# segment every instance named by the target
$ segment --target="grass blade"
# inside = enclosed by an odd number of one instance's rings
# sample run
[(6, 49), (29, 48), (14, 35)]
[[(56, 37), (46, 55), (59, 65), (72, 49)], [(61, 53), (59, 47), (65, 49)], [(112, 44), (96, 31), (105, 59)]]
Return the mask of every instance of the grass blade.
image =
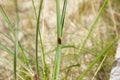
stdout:
[(60, 1), (58, 0), (56, 0), (56, 5), (57, 17), (57, 37), (60, 38), (61, 38), (61, 34), (62, 36), (61, 31), (61, 26), (60, 19), (61, 21), (60, 10)]
[(99, 18), (102, 13), (103, 12), (106, 5), (108, 1), (109, 0), (104, 0), (104, 2), (98, 13), (98, 14), (92, 25), (90, 26), (90, 30), (89, 31), (86, 35), (82, 43), (81, 44), (80, 48), (79, 49), (79, 54), (81, 52), (82, 48), (84, 48), (85, 45), (93, 30), (95, 28)]
[[(47, 73), (46, 68), (47, 70), (46, 66), (44, 53), (44, 49), (41, 37), (41, 33), (39, 29), (39, 23), (41, 11), (42, 8), (43, 0), (40, 0), (39, 10), (37, 19), (36, 30), (36, 64), (37, 76), (39, 80), (39, 71), (38, 66), (39, 68), (38, 55), (38, 32), (40, 36), (40, 41), (42, 48), (42, 58), (43, 68), (44, 76), (44, 80), (47, 80)], [(36, 12), (36, 11), (35, 10), (35, 12)]]
[[(12, 64), (13, 63), (8, 60), (9, 60), (3, 57), (0, 58), (0, 65), (3, 65), (5, 69), (5, 68), (11, 71), (11, 72), (13, 72), (13, 69), (11, 69), (11, 67), (12, 65), (9, 64)], [(17, 75), (21, 80), (25, 80), (25, 79), (23, 79), (23, 77), (21, 75), (17, 73)], [(18, 70), (18, 71), (20, 71)], [(4, 64), (4, 65), (3, 64)], [(8, 66), (9, 65), (9, 66)], [(28, 74), (28, 73), (27, 74)]]
[(34, 11), (35, 17), (37, 20), (37, 14), (34, 2), (34, 0), (32, 0), (32, 4)]
[(61, 48), (62, 46), (61, 45), (57, 45), (57, 47), (55, 59), (54, 69), (53, 73), (52, 80), (58, 80), (59, 70), (60, 66), (60, 62), (61, 52)]
[(0, 48), (5, 51), (12, 57), (13, 57), (13, 52), (6, 47), (6, 46), (1, 43), (0, 44)]
[(64, 0), (64, 5), (63, 6), (61, 19), (61, 23), (62, 29), (61, 27), (62, 30), (60, 31), (63, 31), (64, 22), (65, 18), (66, 10), (67, 4), (67, 0)]
[(18, 79), (17, 78), (17, 60), (18, 48), (18, 39), (17, 35), (18, 37), (18, 32), (19, 20), (18, 11), (18, 7), (17, 0), (15, 0), (15, 7), (16, 15), (16, 19), (15, 32), (15, 47), (14, 60), (14, 80)]
[(41, 34), (41, 32), (39, 30), (40, 36), (40, 41), (42, 52), (42, 58), (43, 70), (44, 76), (44, 80), (45, 80), (49, 79), (47, 77), (47, 69), (45, 59), (45, 53), (43, 44)]
[[(4, 10), (0, 4), (0, 11), (4, 19), (8, 25), (8, 26), (10, 30), (14, 36), (15, 38), (16, 34), (15, 33), (17, 32), (14, 31), (14, 27), (13, 27), (11, 22), (7, 16)], [(1, 44), (0, 45), (1, 46), (3, 46), (1, 48), (3, 49), (4, 47), (4, 51), (6, 51), (7, 47)], [(20, 46), (21, 44), (22, 43), (18, 42), (18, 46), (19, 46), (21, 50), (22, 48), (22, 46)], [(20, 61), (21, 64), (25, 66), (23, 67), (27, 66), (22, 63), (24, 62)], [(25, 56), (24, 53), (22, 53), (24, 56), (22, 57), (26, 58), (26, 59), (27, 61), (27, 57), (25, 57)], [(5, 38), (6, 37), (11, 40), (10, 38), (5, 35)], [(7, 49), (7, 53), (10, 53), (12, 52), (9, 52)], [(27, 64), (29, 64), (30, 67), (29, 61)], [(1, 33), (2, 34), (4, 35), (5, 34)], [(27, 70), (30, 72), (28, 69)], [(11, 55), (12, 54), (10, 54), (10, 55)], [(19, 60), (20, 60), (20, 59), (19, 58)], [(29, 68), (29, 67), (28, 66), (28, 68)], [(32, 71), (31, 72), (32, 74)]]
[(72, 48), (77, 49), (77, 47), (73, 45), (62, 45), (62, 48)]
[(12, 42), (14, 41), (7, 35), (2, 32), (0, 32), (0, 34), (4, 36), (4, 37)]
[(24, 59), (24, 61), (28, 68), (31, 72), (32, 74), (33, 72), (31, 66), (27, 57), (25, 54), (25, 53), (22, 46), (20, 42), (18, 40), (19, 47), (21, 51), (23, 59)]
[(62, 32), (64, 23), (65, 15), (66, 10), (67, 0), (64, 1), (63, 9), (62, 14), (62, 18), (60, 15), (60, 0), (56, 0), (56, 4), (57, 18), (57, 45), (55, 58), (54, 67), (52, 78), (52, 80), (58, 80), (59, 71), (60, 67), (61, 53), (62, 46), (61, 42)]
[[(44, 46), (41, 35), (41, 32), (38, 26), (38, 31), (40, 39), (40, 41), (42, 52), (42, 58), (43, 70), (44, 76), (44, 80), (45, 80), (49, 79), (47, 77), (47, 69), (46, 65), (45, 58)], [(37, 18), (37, 13), (34, 3), (34, 1), (32, 0), (32, 4), (33, 6), (34, 12), (36, 19), (36, 21), (38, 21)], [(44, 1), (42, 1), (39, 8), (40, 10), (39, 14), (41, 14), (41, 10), (43, 2)], [(39, 15), (38, 16), (39, 18)]]
[(110, 49), (110, 48), (114, 46), (114, 45), (120, 38), (120, 36), (118, 37), (110, 44), (105, 47), (106, 48), (102, 50), (100, 54), (99, 52), (99, 55), (93, 59), (93, 60), (86, 70), (83, 72), (77, 80), (83, 80), (83, 77), (87, 74), (88, 70), (89, 72), (90, 70), (101, 57), (107, 54), (107, 53)]
[[(32, 74), (33, 72), (31, 66), (29, 63), (29, 61), (25, 54), (25, 53), (20, 42), (18, 40), (19, 47), (21, 51), (23, 59), (24, 59), (25, 64), (27, 64), (28, 69), (32, 70), (31, 71)], [(7, 52), (7, 53), (11, 53), (9, 55), (13, 57), (13, 53), (4, 45), (0, 43), (0, 48)], [(0, 34), (1, 34), (11, 41), (12, 43), (13, 41), (13, 40), (9, 38), (10, 37), (4, 34), (5, 33), (0, 32)]]
[[(4, 45), (1, 43), (0, 44), (0, 48), (4, 51), (6, 51), (13, 59), (14, 57), (14, 53)], [(29, 72), (31, 72), (29, 70), (22, 61), (18, 58), (17, 59), (17, 60), (20, 66), (21, 66)]]
[(4, 10), (2, 6), (0, 4), (0, 11), (4, 19), (8, 25), (10, 30), (14, 35), (15, 37), (15, 32), (13, 27), (11, 23)]
[(57, 40), (57, 46), (55, 59), (54, 68), (52, 78), (52, 80), (58, 80), (59, 71), (60, 65), (61, 49), (61, 34), (62, 36), (61, 31), (62, 29), (61, 28), (60, 19), (61, 21), (60, 12), (60, 1), (58, 0), (56, 0), (56, 4), (57, 18), (57, 38), (58, 42)]

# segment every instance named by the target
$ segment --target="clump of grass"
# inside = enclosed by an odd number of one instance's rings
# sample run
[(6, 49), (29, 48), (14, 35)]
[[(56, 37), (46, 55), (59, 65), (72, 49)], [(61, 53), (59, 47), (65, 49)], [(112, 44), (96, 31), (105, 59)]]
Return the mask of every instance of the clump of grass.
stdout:
[[(12, 41), (13, 44), (15, 44), (15, 51), (10, 49), (6, 46), (0, 42), (0, 48), (8, 53), (14, 60), (14, 80), (19, 79), (24, 80), (28, 79), (35, 80), (40, 80), (42, 76), (40, 73), (41, 72), (42, 72), (44, 80), (49, 80), (49, 76), (47, 66), (45, 59), (45, 57), (44, 44), (42, 40), (40, 26), (40, 22), (39, 24), (42, 9), (43, 1), (44, 0), (40, 0), (39, 4), (38, 13), (35, 7), (34, 0), (32, 0), (32, 3), (34, 11), (36, 22), (36, 34), (35, 51), (35, 59), (34, 57), (36, 64), (35, 62), (36, 69), (35, 67), (35, 72), (34, 72), (32, 67), (31, 66), (28, 58), (26, 55), (25, 51), (17, 37), (18, 33), (18, 25), (19, 21), (17, 4), (17, 0), (15, 0), (16, 12), (16, 19), (15, 26), (12, 25), (11, 21), (8, 17), (1, 5), (0, 6), (0, 11), (10, 30), (13, 35), (14, 41), (13, 41), (7, 36), (3, 33), (1, 34), (3, 35), (8, 39)], [(103, 12), (108, 1), (109, 0), (104, 0), (103, 6), (100, 9), (92, 25), (91, 25), (89, 30), (85, 37), (84, 36), (83, 42), (82, 42), (80, 47), (76, 47), (75, 45), (64, 45), (62, 42), (62, 37), (64, 25), (65, 18), (66, 12), (67, 2), (68, 4), (67, 0), (64, 0), (64, 2), (62, 12), (60, 10), (60, 0), (56, 0), (56, 4), (57, 24), (57, 47), (54, 49), (50, 51), (53, 52), (56, 50), (55, 58), (54, 62), (54, 66), (52, 74), (52, 80), (59, 80), (60, 70), (61, 66), (60, 60), (61, 62), (61, 53), (63, 48), (68, 48), (66, 49), (73, 48), (77, 51), (73, 54), (72, 55), (68, 54), (64, 57), (68, 58), (68, 55), (74, 57), (74, 59), (79, 59), (80, 55), (82, 52), (85, 53), (91, 51), (91, 50), (86, 48), (86, 49), (83, 50), (84, 47), (93, 31), (97, 26), (96, 25), (102, 13)], [(105, 48), (103, 47), (100, 53), (96, 55), (92, 62), (90, 63), (85, 71), (82, 72), (84, 73), (79, 74), (78, 79), (76, 76), (78, 75), (75, 75), (74, 79), (81, 80), (86, 76), (89, 71), (91, 71), (93, 66), (95, 66), (95, 64), (99, 64), (100, 60), (102, 57), (108, 54), (108, 52), (120, 38), (120, 37), (117, 37), (112, 43), (108, 42), (109, 44), (105, 46)], [(68, 65), (65, 67), (66, 73), (65, 71), (65, 75), (62, 79), (66, 80), (69, 79), (69, 74), (79, 73), (79, 68), (82, 64), (78, 62), (80, 61), (75, 60), (76, 62), (72, 64)], [(44, 71), (40, 71), (39, 68), (41, 66), (39, 60), (38, 54), (39, 46), (38, 48), (39, 43), (40, 42), (42, 52), (41, 51), (42, 57), (42, 70)], [(74, 70), (74, 73), (70, 72), (72, 67), (73, 70), (73, 67), (78, 69), (78, 73), (77, 71), (75, 72)], [(20, 54), (22, 58), (16, 55), (19, 53), (22, 53)], [(91, 53), (95, 53), (94, 49)], [(69, 51), (69, 53), (73, 53), (71, 52)], [(48, 53), (50, 52), (46, 52), (46, 54)], [(79, 55), (76, 54), (77, 53), (79, 53)], [(69, 63), (71, 62), (69, 61), (68, 61)], [(40, 37), (40, 41), (39, 40)], [(94, 54), (90, 54), (92, 55)], [(15, 30), (14, 28), (15, 27)], [(100, 46), (101, 48), (101, 45)]]

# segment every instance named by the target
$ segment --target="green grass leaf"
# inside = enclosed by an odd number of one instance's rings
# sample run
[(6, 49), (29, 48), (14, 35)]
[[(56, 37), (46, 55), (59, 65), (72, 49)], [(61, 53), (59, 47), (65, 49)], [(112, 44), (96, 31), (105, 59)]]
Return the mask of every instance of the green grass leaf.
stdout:
[[(46, 62), (45, 62), (44, 46), (43, 46), (43, 41), (42, 41), (41, 32), (39, 27), (40, 14), (41, 14), (42, 4), (43, 4), (43, 0), (40, 1), (40, 5), (39, 5), (38, 17), (36, 16), (36, 9), (35, 8), (34, 5), (33, 6), (34, 7), (34, 12), (36, 17), (37, 17), (37, 24), (36, 24), (36, 44), (35, 45), (36, 45), (36, 70), (37, 70), (37, 76), (39, 80), (39, 69), (38, 68), (39, 67), (39, 62), (38, 62), (38, 32), (40, 37), (41, 50), (42, 49), (42, 64), (43, 64), (43, 73), (44, 73), (44, 80), (47, 80), (48, 78), (47, 78), (47, 67), (46, 67)], [(34, 4), (34, 3), (33, 4)]]
[(95, 65), (97, 61), (99, 61), (101, 57), (107, 54), (108, 54), (108, 52), (116, 43), (120, 38), (120, 36), (118, 37), (111, 43), (104, 48), (101, 52), (102, 53), (99, 53), (97, 57), (95, 57), (91, 63), (90, 63), (88, 67), (80, 76), (77, 80), (83, 80), (83, 78), (87, 73), (87, 72), (91, 70), (91, 68)]
[(63, 29), (65, 17), (67, 5), (67, 0), (64, 0), (64, 3), (62, 11), (61, 22), (61, 27), (62, 25), (61, 31), (63, 31)]
[(84, 39), (81, 44), (80, 48), (79, 49), (79, 53), (80, 55), (81, 51), (84, 47), (89, 38), (92, 33), (92, 32), (95, 28), (98, 21), (101, 15), (104, 10), (106, 5), (107, 5), (108, 0), (104, 0), (104, 2), (97, 15), (94, 21), (90, 27), (90, 28)]
[(52, 80), (58, 80), (58, 78), (60, 66), (61, 55), (62, 43), (61, 42), (63, 41), (61, 41), (63, 26), (64, 26), (65, 12), (66, 12), (67, 0), (64, 0), (63, 10), (62, 13), (62, 18), (60, 15), (60, 0), (56, 0), (56, 6), (57, 20), (57, 45), (55, 59), (54, 64), (54, 68), (52, 78)]
[(14, 35), (15, 37), (15, 32), (12, 24), (11, 23), (11, 22), (5, 12), (2, 6), (0, 4), (0, 11), (4, 19), (8, 25), (8, 26), (10, 30)]

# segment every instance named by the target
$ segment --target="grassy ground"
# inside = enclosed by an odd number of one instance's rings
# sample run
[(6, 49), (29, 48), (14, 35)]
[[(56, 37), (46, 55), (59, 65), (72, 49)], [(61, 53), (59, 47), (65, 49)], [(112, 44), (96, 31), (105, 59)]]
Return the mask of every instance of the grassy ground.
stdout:
[[(93, 61), (97, 64), (94, 64), (92, 68), (90, 68), (89, 72), (86, 74), (82, 80), (109, 80), (109, 76), (112, 65), (114, 58), (116, 47), (116, 41), (110, 49), (107, 49), (107, 47), (110, 47), (112, 42), (119, 36), (120, 32), (120, 4), (119, 6), (120, 2), (119, 0), (113, 1), (115, 0), (108, 0), (108, 2), (99, 18), (99, 19), (95, 27), (93, 28), (91, 33), (85, 44), (82, 49), (80, 48), (84, 41), (86, 34), (91, 30), (89, 30), (95, 19), (98, 14), (98, 13), (104, 2), (104, 0), (72, 0), (68, 0), (64, 25), (63, 31), (61, 39), (62, 39), (62, 44), (61, 59), (60, 63), (59, 80), (76, 80), (87, 68), (87, 67), (91, 65), (92, 61)], [(36, 69), (35, 58), (36, 60), (35, 54), (36, 46), (35, 48), (36, 36), (36, 18), (34, 14), (34, 10), (32, 6), (32, 0), (18, 0), (18, 9), (19, 19), (18, 38), (25, 53), (29, 61), (29, 65), (31, 66), (31, 69), (25, 66), (28, 64), (23, 65), (18, 62), (17, 65), (17, 80), (33, 80), (33, 78), (36, 72), (35, 73)], [(44, 44), (45, 62), (46, 60), (47, 71), (49, 80), (53, 79), (52, 78), (55, 57), (57, 44), (57, 31), (56, 8), (56, 4), (55, 0), (43, 0), (43, 5), (40, 20), (39, 19), (42, 40)], [(7, 50), (1, 46), (0, 47), (0, 80), (13, 80), (14, 73), (13, 70), (13, 57), (10, 56), (9, 52), (5, 52), (9, 50)], [(14, 53), (14, 37), (8, 27), (8, 26), (3, 17), (1, 13), (0, 16), (0, 45), (3, 44)], [(2, 5), (13, 26), (15, 26), (16, 18), (15, 8), (14, 4), (14, 0), (0, 0), (0, 5)], [(42, 55), (42, 49), (41, 51), (42, 45), (37, 45), (39, 46), (38, 50), (39, 66), (40, 79), (43, 80), (43, 75), (44, 77), (42, 65), (43, 67), (42, 60), (43, 62)], [(19, 50), (18, 57), (24, 64), (26, 60), (24, 58), (22, 54), (23, 53), (21, 48), (19, 46)], [(35, 0), (36, 11), (38, 12), (39, 6), (39, 0)], [(62, 11), (62, 7), (64, 0), (60, 0), (60, 11)], [(99, 59), (97, 57), (100, 53), (104, 53)], [(37, 39), (40, 41), (40, 38)], [(107, 55), (106, 52), (107, 52), (109, 53)], [(96, 62), (93, 60), (97, 60)], [(100, 69), (97, 68), (100, 67)], [(4, 36), (6, 35), (7, 37)]]

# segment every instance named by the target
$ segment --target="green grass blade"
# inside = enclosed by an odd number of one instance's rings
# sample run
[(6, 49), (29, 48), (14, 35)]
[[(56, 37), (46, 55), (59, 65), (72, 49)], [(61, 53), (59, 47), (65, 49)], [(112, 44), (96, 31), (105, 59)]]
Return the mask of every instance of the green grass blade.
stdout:
[(61, 23), (62, 29), (61, 27), (62, 30), (60, 31), (63, 31), (64, 22), (65, 18), (66, 10), (67, 4), (67, 0), (64, 0), (64, 5), (63, 6), (61, 19)]
[(58, 39), (57, 43), (58, 41), (57, 45), (56, 56), (55, 57), (54, 68), (52, 78), (52, 80), (58, 80), (59, 71), (60, 65), (61, 49), (61, 35), (62, 37), (61, 30), (62, 30), (60, 20), (61, 20), (60, 13), (60, 0), (56, 0), (56, 6), (57, 20), (57, 41)]
[[(32, 0), (32, 4), (35, 16), (37, 22), (37, 12), (35, 7), (34, 0)], [(39, 37), (41, 35), (40, 30), (39, 28)]]
[(25, 63), (30, 71), (31, 71), (32, 74), (33, 72), (31, 66), (27, 57), (25, 54), (25, 53), (22, 46), (20, 42), (18, 40), (19, 47), (21, 51), (21, 53)]
[(44, 76), (44, 80), (45, 80), (49, 79), (47, 77), (47, 69), (45, 59), (45, 53), (43, 44), (41, 34), (41, 32), (39, 30), (40, 36), (40, 41), (42, 52), (42, 58), (43, 70)]
[[(38, 66), (39, 68), (38, 55), (38, 34), (39, 32), (41, 36), (41, 34), (39, 30), (39, 23), (41, 11), (43, 2), (43, 0), (40, 0), (39, 10), (37, 19), (36, 30), (36, 45), (35, 43), (36, 49), (36, 66), (37, 76), (39, 80), (39, 71)], [(47, 79), (46, 73), (47, 74), (44, 68), (45, 68), (45, 66), (47, 65), (43, 64), (43, 71), (45, 72), (44, 77), (44, 79)], [(42, 60), (43, 62), (43, 58), (42, 56)], [(42, 55), (43, 57), (43, 52)], [(42, 43), (42, 42), (41, 41), (41, 43)]]
[[(11, 72), (13, 72), (13, 69), (11, 68), (11, 65), (8, 64), (12, 64), (12, 62), (10, 62), (9, 60), (3, 57), (0, 58), (0, 64), (5, 67), (6, 69), (10, 70)], [(17, 75), (21, 80), (25, 80), (25, 79), (23, 79), (23, 77), (18, 72)], [(3, 63), (4, 65), (2, 65)], [(28, 74), (27, 72), (26, 74)], [(8, 65), (9, 65), (9, 66)], [(19, 71), (19, 70), (18, 70)], [(25, 72), (24, 72), (25, 73)]]
[(16, 15), (16, 19), (15, 32), (15, 47), (14, 60), (14, 80), (18, 79), (17, 78), (17, 60), (18, 48), (18, 39), (17, 35), (18, 37), (18, 32), (19, 20), (18, 11), (18, 7), (17, 0), (15, 0), (15, 7)]
[(12, 42), (14, 41), (7, 35), (2, 32), (0, 32), (0, 34), (4, 36), (6, 38)]
[[(10, 30), (14, 36), (15, 38), (15, 32), (11, 22), (7, 16), (4, 10), (0, 4), (0, 11), (3, 17), (3, 18), (6, 22), (7, 23)], [(22, 46), (20, 46), (20, 42), (18, 42), (18, 46), (22, 49)], [(6, 39), (7, 38), (12, 41), (9, 37), (5, 35)], [(4, 49), (8, 49), (6, 48), (5, 47), (7, 46), (5, 46), (4, 45)], [(20, 60), (21, 64), (23, 64), (22, 60), (21, 62)], [(22, 57), (27, 58), (25, 56)], [(0, 34), (4, 35), (3, 33)], [(8, 53), (10, 53), (9, 50)], [(2, 47), (3, 49), (3, 44)], [(25, 64), (24, 67), (26, 66)], [(1, 43), (0, 45), (1, 47)], [(22, 54), (24, 54), (23, 52)], [(30, 65), (29, 67), (31, 67)], [(26, 60), (27, 60), (27, 59), (26, 58)], [(27, 64), (28, 64), (28, 63), (27, 62)], [(29, 70), (29, 72), (30, 72), (30, 71)]]
[[(25, 53), (20, 42), (18, 40), (19, 48), (21, 49), (19, 49), (21, 52), (22, 56), (24, 60), (22, 60), (26, 63), (24, 64), (27, 64), (28, 69), (30, 69), (32, 74), (32, 71), (33, 73), (30, 63), (29, 65), (29, 61), (25, 54)], [(0, 43), (0, 48), (7, 52), (7, 53), (11, 53), (9, 55), (13, 56), (13, 54), (8, 48), (7, 49), (5, 45), (4, 47), (4, 45)], [(5, 35), (5, 39), (6, 38), (12, 42), (13, 44), (13, 40), (9, 38), (10, 37), (4, 34), (5, 33), (0, 32), (0, 35), (1, 33), (4, 37)]]
[(57, 44), (56, 53), (54, 65), (53, 75), (52, 76), (52, 80), (58, 80), (59, 71), (60, 67), (61, 53), (62, 46), (61, 42), (62, 32), (64, 24), (65, 15), (67, 3), (67, 0), (64, 1), (63, 9), (62, 14), (62, 16), (60, 16), (60, 0), (56, 0), (56, 6), (57, 20)]
[(13, 55), (12, 51), (9, 50), (6, 46), (1, 43), (0, 44), (0, 48), (5, 51), (11, 56), (13, 57)]
[(62, 36), (61, 31), (62, 29), (60, 21), (61, 20), (60, 11), (60, 0), (56, 0), (56, 5), (57, 17), (57, 37), (60, 38), (61, 38), (61, 34)]
[(91, 70), (91, 69), (102, 56), (106, 55), (108, 51), (109, 51), (111, 47), (113, 47), (120, 38), (120, 36), (118, 37), (110, 44), (105, 47), (106, 48), (102, 50), (101, 53), (99, 53), (97, 57), (95, 57), (88, 67), (80, 76), (77, 80), (83, 80), (83, 78), (87, 73), (87, 72)]
[[(38, 26), (38, 31), (39, 29), (38, 34), (39, 32), (40, 41), (42, 52), (42, 58), (43, 70), (44, 76), (44, 80), (47, 80), (47, 69), (46, 65), (45, 58), (44, 46), (41, 35), (41, 32)], [(34, 3), (34, 1), (32, 0), (32, 6), (33, 4), (34, 13), (37, 21), (37, 13)], [(42, 7), (43, 2), (41, 2), (40, 6), (41, 4), (41, 9)], [(41, 12), (38, 13), (41, 14)]]
[(80, 48), (79, 49), (79, 53), (80, 53), (82, 49), (85, 45), (93, 30), (95, 28), (99, 18), (102, 13), (103, 12), (106, 5), (108, 1), (109, 0), (104, 0), (104, 2), (98, 13), (96, 18), (91, 26), (90, 25), (90, 30), (89, 31), (86, 35), (82, 43), (81, 44)]
[(4, 10), (2, 6), (0, 4), (0, 11), (4, 19), (8, 25), (11, 32), (15, 35), (15, 32), (13, 27), (11, 23)]
[[(0, 48), (4, 51), (8, 53), (12, 58), (14, 57), (14, 53), (4, 45), (1, 43), (0, 44)], [(20, 65), (29, 72), (31, 72), (29, 70), (22, 61), (18, 58), (17, 59), (17, 60), (19, 64)]]
[(73, 45), (62, 45), (62, 48), (72, 48), (77, 49), (77, 47)]
[(52, 80), (58, 80), (59, 71), (60, 65), (61, 52), (61, 48), (62, 46), (61, 45), (57, 45), (56, 55), (55, 58), (54, 69), (53, 73)]
[(32, 0), (32, 4), (34, 11), (35, 17), (37, 20), (37, 14), (34, 2), (34, 0)]

